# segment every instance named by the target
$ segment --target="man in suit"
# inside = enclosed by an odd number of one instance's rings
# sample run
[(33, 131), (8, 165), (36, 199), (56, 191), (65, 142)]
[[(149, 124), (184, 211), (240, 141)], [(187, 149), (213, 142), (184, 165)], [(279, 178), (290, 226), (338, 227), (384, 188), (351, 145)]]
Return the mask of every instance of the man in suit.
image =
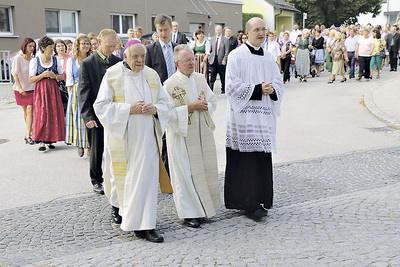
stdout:
[[(103, 76), (108, 68), (113, 65), (122, 60), (118, 57), (112, 54), (116, 47), (117, 43), (118, 37), (115, 31), (111, 29), (105, 29), (100, 32), (98, 39), (99, 46), (95, 53), (82, 61), (80, 66), (79, 79), (77, 91), (79, 96), (79, 103), (82, 117), (87, 128), (88, 139), (91, 151), (90, 160), (90, 176), (94, 192), (100, 194), (104, 194), (102, 164), (102, 158), (104, 147), (104, 130), (94, 111), (93, 105), (96, 99)], [(118, 217), (114, 216), (115, 214), (119, 216), (117, 211), (113, 208), (112, 217), (114, 222), (118, 222)]]
[(390, 71), (397, 71), (397, 59), (398, 55), (400, 52), (400, 34), (396, 32), (396, 27), (394, 26), (390, 28), (390, 32), (388, 35), (386, 46), (387, 51), (389, 51), (390, 65)]
[(150, 41), (144, 38), (142, 38), (143, 31), (142, 27), (138, 26), (136, 26), (134, 32), (135, 30), (135, 38), (142, 42), (143, 46), (144, 45), (150, 44)]
[(221, 89), (221, 93), (224, 94), (225, 92), (225, 69), (228, 53), (228, 40), (222, 36), (222, 27), (218, 25), (215, 28), (216, 35), (211, 38), (211, 42), (209, 55), (208, 60), (209, 58), (210, 70), (211, 70), (210, 85), (211, 90), (213, 90), (214, 84), (218, 73), (219, 74), (222, 86)]
[[(171, 18), (167, 15), (162, 14), (158, 14), (155, 19), (154, 22), (159, 38), (156, 42), (146, 45), (146, 53), (145, 64), (149, 67), (155, 70), (158, 74), (160, 78), (161, 83), (163, 84), (165, 80), (166, 80), (176, 72), (176, 68), (173, 57), (173, 51), (176, 44), (171, 41), (171, 28), (172, 22)], [(167, 153), (165, 136), (164, 134), (163, 139), (162, 160), (166, 169), (169, 175), (169, 169)]]
[(171, 39), (173, 43), (180, 44), (187, 44), (186, 34), (185, 36), (185, 34), (178, 31), (178, 26), (179, 26), (177, 22), (175, 21), (173, 21), (172, 24), (172, 28)]
[(238, 42), (236, 37), (232, 36), (232, 31), (230, 27), (225, 27), (224, 30), (225, 37), (228, 39), (228, 54), (238, 46)]

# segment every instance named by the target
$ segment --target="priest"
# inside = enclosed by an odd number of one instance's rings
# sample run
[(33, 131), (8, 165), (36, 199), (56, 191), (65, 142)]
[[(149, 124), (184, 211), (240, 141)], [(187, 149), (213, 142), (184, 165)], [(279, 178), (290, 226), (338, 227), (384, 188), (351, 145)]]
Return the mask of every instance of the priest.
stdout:
[(145, 66), (145, 57), (146, 51), (144, 46), (139, 40), (130, 40), (126, 46), (124, 54), (125, 61), (120, 62), (109, 68), (103, 78), (94, 107), (97, 116), (105, 129), (105, 149), (103, 157), (103, 170), (105, 182), (105, 192), (112, 205), (119, 208), (119, 213), (122, 217), (121, 229), (125, 231), (135, 231), (136, 235), (151, 242), (163, 242), (163, 237), (155, 231), (156, 225), (158, 184), (159, 180), (163, 191), (171, 192), (169, 180), (160, 158), (160, 154), (162, 143), (161, 139), (170, 114), (170, 105), (156, 72)]
[(268, 210), (273, 204), (273, 178), (271, 152), (276, 152), (276, 117), (280, 115), (280, 106), (284, 90), (280, 71), (272, 54), (262, 49), (261, 45), (265, 38), (267, 29), (264, 21), (259, 18), (251, 18), (246, 25), (246, 33), (249, 38), (245, 44), (231, 52), (228, 58), (228, 63), (226, 73), (227, 117), (226, 140), (226, 165), (224, 195), (226, 208), (242, 210), (252, 219), (259, 220), (268, 214)]
[(215, 143), (213, 133), (215, 127), (212, 115), (216, 108), (217, 100), (204, 78), (204, 75), (194, 72), (195, 61), (193, 51), (188, 45), (179, 45), (174, 48), (174, 60), (178, 71), (165, 81), (164, 86), (169, 98), (172, 110), (166, 132), (168, 157), (169, 161), (171, 182), (174, 191), (173, 195), (179, 218), (184, 219), (185, 226), (196, 228), (200, 227), (201, 218), (214, 216), (221, 204)]

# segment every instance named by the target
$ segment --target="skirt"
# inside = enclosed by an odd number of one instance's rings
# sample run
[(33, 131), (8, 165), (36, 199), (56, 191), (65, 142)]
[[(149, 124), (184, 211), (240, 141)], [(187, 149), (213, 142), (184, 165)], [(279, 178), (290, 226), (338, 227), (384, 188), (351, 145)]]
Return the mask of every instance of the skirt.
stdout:
[(324, 49), (317, 49), (315, 55), (315, 60), (314, 65), (323, 65), (324, 63)]
[(20, 94), (19, 91), (14, 90), (15, 100), (16, 98), (17, 105), (22, 106), (34, 105), (33, 104), (34, 94), (34, 90), (26, 91), (26, 95), (25, 96)]
[(298, 49), (295, 62), (296, 66), (297, 75), (308, 75), (310, 71), (310, 54), (308, 49), (301, 50), (303, 49)]
[(195, 72), (201, 73), (205, 75), (206, 78), (207, 76), (208, 71), (207, 68), (207, 62), (204, 63), (204, 67), (202, 69), (201, 67), (201, 63), (203, 62), (205, 55), (206, 54), (196, 54), (195, 57)]
[(344, 59), (340, 59), (342, 60), (336, 61), (333, 62), (332, 73), (333, 75), (337, 75), (345, 72), (344, 65)]
[(81, 115), (78, 98), (77, 91), (77, 82), (73, 87), (69, 95), (68, 103), (66, 113), (65, 136), (65, 141), (67, 144), (71, 144), (77, 147), (84, 148), (88, 148), (88, 142), (87, 129)]
[(333, 64), (331, 60), (331, 53), (328, 52), (325, 54), (326, 68), (329, 72), (330, 71), (332, 70)]
[(62, 102), (59, 88), (56, 81), (52, 79), (43, 79), (36, 83), (34, 92), (33, 115), (32, 136), (32, 140), (39, 143), (52, 143), (65, 140), (65, 122)]

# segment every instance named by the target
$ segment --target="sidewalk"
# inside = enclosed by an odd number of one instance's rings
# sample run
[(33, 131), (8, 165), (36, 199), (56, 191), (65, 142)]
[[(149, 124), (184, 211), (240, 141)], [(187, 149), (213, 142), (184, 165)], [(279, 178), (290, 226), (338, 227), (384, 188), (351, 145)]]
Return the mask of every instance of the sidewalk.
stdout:
[(400, 72), (393, 72), (388, 74), (392, 77), (390, 80), (385, 79), (383, 80), (374, 80), (371, 82), (377, 83), (376, 87), (365, 93), (364, 98), (364, 102), (367, 109), (374, 115), (378, 118), (386, 123), (391, 127), (396, 129), (400, 129)]

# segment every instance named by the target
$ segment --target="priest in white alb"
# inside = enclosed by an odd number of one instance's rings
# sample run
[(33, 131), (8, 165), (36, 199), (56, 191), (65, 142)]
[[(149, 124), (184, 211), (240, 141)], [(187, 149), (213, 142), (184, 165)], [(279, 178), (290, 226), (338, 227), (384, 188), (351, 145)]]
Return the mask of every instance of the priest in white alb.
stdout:
[(177, 72), (164, 82), (164, 86), (169, 98), (172, 110), (166, 132), (167, 146), (171, 180), (174, 200), (179, 218), (183, 219), (186, 226), (195, 228), (199, 227), (201, 222), (200, 218), (215, 216), (216, 210), (221, 206), (216, 151), (213, 133), (215, 127), (212, 115), (216, 108), (217, 100), (206, 81), (204, 75), (194, 72), (195, 61), (193, 51), (188, 45), (179, 45), (174, 48), (174, 58)]
[(136, 235), (151, 242), (163, 242), (163, 238), (155, 230), (156, 226), (158, 185), (160, 181), (162, 191), (171, 192), (171, 185), (160, 158), (160, 150), (162, 145), (161, 138), (167, 124), (170, 113), (170, 104), (161, 84), (157, 72), (145, 66), (145, 47), (139, 40), (131, 40), (126, 45), (124, 55), (125, 61), (120, 62), (109, 68), (103, 78), (94, 107), (97, 116), (105, 129), (103, 164), (104, 182), (105, 192), (111, 204), (119, 209), (119, 213), (122, 217), (121, 229), (125, 231), (135, 231)]
[(251, 18), (246, 25), (246, 33), (249, 39), (244, 45), (232, 51), (228, 57), (226, 73), (227, 117), (226, 140), (226, 155), (227, 159), (225, 177), (224, 195), (226, 208), (246, 211), (247, 216), (253, 219), (258, 220), (267, 215), (273, 204), (273, 178), (271, 152), (276, 152), (276, 117), (280, 115), (280, 105), (284, 91), (281, 74), (276, 63), (276, 58), (262, 48), (261, 45), (265, 38), (266, 30), (265, 22), (259, 18)]

